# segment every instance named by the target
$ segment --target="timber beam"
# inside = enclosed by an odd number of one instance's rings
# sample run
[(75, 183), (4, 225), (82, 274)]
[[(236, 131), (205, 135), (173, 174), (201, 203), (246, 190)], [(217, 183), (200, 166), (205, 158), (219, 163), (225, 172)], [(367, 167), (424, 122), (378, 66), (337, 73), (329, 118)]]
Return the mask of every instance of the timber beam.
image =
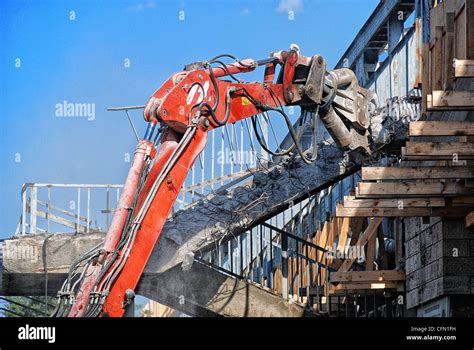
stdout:
[(378, 270), (376, 271), (357, 271), (339, 272), (335, 272), (331, 273), (330, 282), (333, 283), (349, 283), (353, 282), (374, 283), (388, 282), (405, 281), (405, 271), (389, 270)]
[(413, 217), (441, 217), (460, 218), (466, 216), (472, 209), (472, 207), (456, 207), (434, 208), (400, 208), (402, 209), (394, 208), (348, 208), (344, 207), (342, 208), (336, 208), (336, 217)]
[(464, 121), (418, 121), (414, 122), (409, 122), (409, 137), (416, 136), (474, 136), (474, 122)]
[(474, 159), (474, 145), (469, 142), (407, 142), (405, 147), (402, 150), (402, 158), (410, 160), (465, 160)]
[(462, 183), (450, 181), (436, 181), (431, 182), (404, 182), (382, 183), (359, 183), (356, 187), (356, 198), (382, 198), (415, 197), (422, 197), (426, 196), (430, 197), (443, 196), (463, 196), (474, 195), (474, 188), (464, 186)]
[(454, 74), (456, 78), (474, 78), (474, 60), (470, 60), (454, 59), (453, 65), (454, 67)]
[(474, 166), (429, 166), (425, 167), (362, 167), (362, 181), (393, 180), (413, 180), (420, 179), (418, 180), (433, 179), (451, 179), (474, 178)]
[(344, 196), (344, 208), (399, 208), (402, 206), (405, 208), (421, 208), (440, 207), (444, 207), (446, 203), (443, 198), (393, 198), (371, 199), (357, 199), (353, 196)]
[(404, 283), (400, 282), (378, 282), (374, 283), (340, 283), (336, 285), (330, 284), (329, 287), (329, 295), (347, 295), (347, 293), (354, 293), (356, 294), (368, 290), (376, 291), (377, 290), (385, 290), (389, 289), (398, 291), (400, 292), (404, 290)]
[(461, 111), (474, 110), (474, 91), (454, 91), (438, 90), (434, 90), (431, 95), (427, 95), (427, 106), (428, 110), (434, 111), (439, 110), (439, 111), (446, 110), (456, 110)]

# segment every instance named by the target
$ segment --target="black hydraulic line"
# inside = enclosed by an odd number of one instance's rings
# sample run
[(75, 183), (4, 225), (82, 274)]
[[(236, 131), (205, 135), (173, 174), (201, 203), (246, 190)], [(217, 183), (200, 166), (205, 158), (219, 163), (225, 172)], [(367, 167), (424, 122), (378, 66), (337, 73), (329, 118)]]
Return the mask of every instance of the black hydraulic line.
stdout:
[(218, 67), (221, 69), (225, 72), (227, 76), (231, 77), (233, 79), (237, 82), (241, 82), (241, 80), (240, 80), (233, 75), (228, 69), (226, 65), (221, 61), (220, 61), (217, 60), (212, 63), (217, 63), (222, 67)]
[(208, 61), (211, 63), (217, 62), (218, 59), (221, 58), (225, 57), (233, 59), (236, 63), (238, 63), (244, 67), (246, 67), (250, 68), (254, 66), (245, 63), (241, 60), (234, 56), (229, 54), (222, 54), (215, 57)]
[(211, 108), (213, 112), (214, 111), (217, 109), (219, 102), (219, 88), (214, 74), (213, 69), (211, 65), (209, 65), (208, 69), (212, 84), (216, 93), (216, 97), (214, 106)]
[[(251, 119), (253, 128), (256, 135), (257, 140), (263, 149), (270, 154), (277, 157), (281, 156), (285, 156), (293, 151), (296, 146), (294, 142), (287, 150), (278, 153), (270, 150), (267, 146), (265, 141), (262, 138), (258, 131), (257, 124), (256, 116), (252, 116)], [(264, 111), (268, 110), (268, 106), (263, 106), (260, 102), (254, 99), (248, 92), (245, 88), (238, 89), (243, 91), (247, 98), (255, 105), (257, 109)], [(302, 129), (298, 130), (298, 143), (302, 133)], [(281, 102), (280, 105), (281, 107)]]
[[(214, 106), (212, 107), (212, 111), (215, 112), (218, 106), (219, 102), (219, 90), (217, 82), (211, 64), (218, 63), (228, 76), (238, 82), (241, 81), (233, 75), (228, 69), (224, 62), (219, 60), (219, 58), (226, 57), (233, 59), (242, 66), (247, 67), (254, 67), (251, 65), (249, 65), (240, 60), (236, 57), (232, 55), (228, 54), (221, 54), (209, 60), (208, 69), (212, 84), (216, 92), (216, 100)], [(257, 60), (257, 65), (263, 65), (269, 63), (275, 62), (276, 58), (270, 58), (258, 61)], [(224, 125), (217, 121), (217, 118), (215, 118), (216, 123), (220, 126)]]
[[(100, 251), (99, 248), (102, 244), (102, 242), (85, 253), (78, 259), (72, 264), (69, 270), (68, 275), (61, 288), (58, 295), (58, 303), (55, 308), (52, 312), (50, 316), (53, 317), (62, 317), (67, 316), (72, 305), (71, 300), (67, 300), (67, 296), (72, 294), (74, 290), (70, 291), (70, 287), (72, 283), (73, 279), (77, 273), (75, 272), (84, 261), (90, 261), (83, 269), (84, 273), (91, 260), (99, 256)], [(80, 280), (74, 282), (73, 287), (83, 280), (83, 273)], [(65, 293), (65, 289), (67, 286), (68, 293)], [(66, 301), (63, 300), (66, 296)]]
[(222, 54), (218, 55), (210, 59), (209, 62), (211, 63), (220, 58), (224, 58), (225, 57), (230, 58), (236, 61), (238, 61), (237, 57), (234, 56), (230, 54)]
[(266, 143), (262, 138), (258, 130), (256, 115), (251, 117), (252, 124), (257, 140), (261, 146), (265, 151), (273, 156), (279, 157), (287, 155), (293, 151), (294, 145), (286, 150), (282, 152), (276, 152), (272, 151), (267, 147)]
[[(317, 159), (316, 148), (317, 147), (316, 140), (313, 140), (313, 158), (308, 158), (301, 149), (298, 136), (294, 129), (290, 119), (286, 114), (283, 109), (283, 107), (278, 97), (271, 88), (269, 90), (273, 99), (277, 101), (280, 107), (281, 108), (265, 107), (269, 110), (274, 110), (281, 114), (284, 118), (288, 128), (291, 137), (292, 137), (293, 141), (298, 153), (303, 161), (308, 164), (313, 163)], [(313, 118), (313, 128), (316, 128), (315, 118), (319, 113), (319, 106), (318, 104), (315, 114)], [(313, 130), (313, 134), (316, 132)]]
[[(294, 142), (297, 151), (301, 158), (305, 163), (310, 164), (314, 162), (317, 158), (317, 154), (313, 154), (312, 158), (307, 157), (304, 153), (300, 146), (298, 135), (294, 129), (290, 119), (282, 109), (274, 108), (269, 108), (269, 110), (273, 110), (279, 112), (284, 118), (288, 128), (290, 135), (292, 138)], [(313, 144), (313, 148), (317, 147), (316, 146), (316, 140), (314, 140)]]
[[(205, 108), (209, 113), (211, 117), (211, 118), (214, 122), (215, 123), (220, 126), (224, 126), (227, 122), (230, 116), (230, 90), (228, 90), (226, 94), (226, 109), (224, 117), (222, 120), (219, 120), (215, 114), (214, 109), (206, 102), (202, 102), (196, 107), (198, 108), (197, 112), (200, 114), (203, 110)], [(200, 116), (199, 114), (198, 117)]]

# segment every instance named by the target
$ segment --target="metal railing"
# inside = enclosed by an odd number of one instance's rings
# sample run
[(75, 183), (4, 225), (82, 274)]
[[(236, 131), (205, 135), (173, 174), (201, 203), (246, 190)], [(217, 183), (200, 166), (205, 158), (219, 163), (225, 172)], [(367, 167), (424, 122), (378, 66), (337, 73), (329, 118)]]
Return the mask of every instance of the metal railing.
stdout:
[[(330, 273), (334, 270), (329, 266), (326, 254), (327, 250), (266, 222), (235, 238), (217, 246), (214, 250), (196, 257), (197, 262), (205, 264), (231, 276), (241, 279), (282, 296), (283, 299), (288, 300), (304, 305), (309, 308), (317, 304), (319, 310), (324, 299), (328, 294), (328, 282)], [(312, 258), (316, 251), (316, 259)]]
[[(314, 238), (318, 231), (322, 232), (322, 225), (330, 225), (336, 205), (348, 192), (352, 191), (360, 175), (355, 173), (264, 221), (257, 224), (240, 235), (216, 243), (214, 247), (195, 256), (195, 261), (209, 266), (227, 275), (243, 280), (281, 296), (285, 300), (289, 300), (313, 310), (335, 316), (358, 317), (403, 317), (403, 304), (398, 303), (400, 292), (386, 293), (382, 290), (360, 291), (352, 293), (334, 290), (331, 282), (331, 275), (340, 265), (328, 240), (324, 240), (324, 246), (319, 246)], [(348, 239), (344, 248), (351, 244)], [(336, 231), (332, 237), (336, 240)]]
[[(38, 183), (28, 183), (23, 185), (21, 193), (22, 199), (22, 214), (15, 235), (21, 235), (41, 233), (62, 232), (80, 232), (102, 231), (108, 228), (123, 185), (117, 184), (60, 184)], [(92, 202), (95, 206), (103, 204), (102, 208), (93, 208)], [(55, 199), (55, 204), (53, 204), (53, 195)]]
[(315, 307), (320, 311), (324, 306), (330, 313), (331, 297), (328, 291), (330, 275), (334, 269), (330, 267), (332, 260), (332, 254), (327, 254), (329, 247), (320, 247), (311, 241), (323, 222), (329, 219), (328, 213), (334, 212), (336, 202), (342, 198), (343, 194), (349, 192), (354, 185), (358, 174), (346, 178), (338, 183), (298, 203), (246, 231), (240, 235), (218, 243), (210, 250), (202, 253), (196, 257), (197, 261), (211, 266), (222, 272), (247, 281), (260, 287), (281, 295), (285, 299), (307, 306), (308, 308)]

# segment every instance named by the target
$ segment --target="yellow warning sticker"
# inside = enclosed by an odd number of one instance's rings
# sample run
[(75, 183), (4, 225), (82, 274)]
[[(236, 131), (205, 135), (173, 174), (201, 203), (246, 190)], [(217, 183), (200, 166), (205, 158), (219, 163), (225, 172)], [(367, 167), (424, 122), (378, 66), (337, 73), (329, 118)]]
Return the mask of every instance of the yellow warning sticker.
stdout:
[(251, 105), (251, 102), (247, 97), (243, 96), (242, 99), (242, 106)]

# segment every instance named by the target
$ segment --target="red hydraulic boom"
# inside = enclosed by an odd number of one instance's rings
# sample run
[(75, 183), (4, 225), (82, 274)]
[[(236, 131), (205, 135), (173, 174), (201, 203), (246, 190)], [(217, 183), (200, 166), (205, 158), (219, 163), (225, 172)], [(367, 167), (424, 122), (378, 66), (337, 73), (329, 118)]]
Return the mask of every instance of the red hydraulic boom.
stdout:
[[(291, 50), (272, 53), (269, 58), (257, 61), (252, 59), (240, 60), (230, 55), (220, 55), (208, 61), (198, 62), (187, 65), (183, 71), (174, 74), (151, 96), (144, 111), (144, 118), (149, 123), (145, 136), (139, 141), (128, 176), (104, 244), (86, 253), (73, 266), (58, 295), (59, 303), (54, 315), (73, 317), (122, 316), (134, 297), (134, 291), (189, 171), (195, 160), (206, 146), (209, 131), (218, 127), (251, 117), (255, 129), (256, 115), (266, 111), (276, 111), (284, 117), (294, 143), (285, 153), (295, 152), (306, 162), (313, 162), (317, 156), (314, 151), (311, 156), (299, 146), (300, 132), (295, 130), (282, 106), (300, 106), (302, 111), (312, 113), (314, 121), (318, 115), (338, 146), (349, 151), (370, 152), (368, 133), (369, 124), (368, 107), (371, 96), (370, 92), (359, 87), (353, 71), (345, 68), (328, 72), (323, 58), (318, 55), (307, 57), (300, 55), (299, 48), (294, 45)], [(237, 78), (235, 74), (253, 71), (260, 66), (264, 66), (264, 78), (262, 82), (245, 83)], [(230, 58), (236, 62), (227, 65), (221, 61)], [(274, 78), (280, 65), (279, 75)], [(222, 76), (232, 80), (221, 80)]]

